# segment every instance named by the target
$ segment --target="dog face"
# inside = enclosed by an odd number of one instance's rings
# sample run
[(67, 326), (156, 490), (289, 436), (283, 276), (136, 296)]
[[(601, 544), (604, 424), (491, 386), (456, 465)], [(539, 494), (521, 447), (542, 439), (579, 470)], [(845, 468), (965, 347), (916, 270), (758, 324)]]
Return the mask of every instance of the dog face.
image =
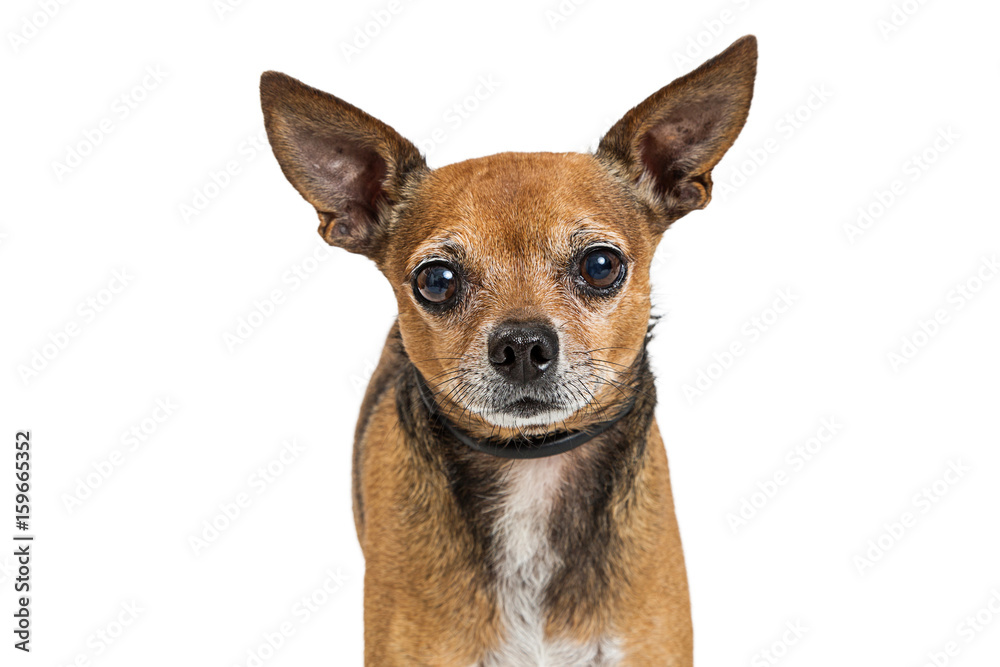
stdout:
[(595, 157), (581, 154), (501, 154), (441, 168), (424, 178), (399, 216), (398, 232), (387, 250), (383, 269), (397, 293), (401, 334), (411, 358), (436, 393), (450, 401), (467, 426), (471, 415), (494, 427), (526, 428), (559, 424), (582, 411), (598, 412), (614, 403), (615, 387), (641, 348), (650, 312), (648, 268), (655, 243), (643, 208)]
[(630, 369), (642, 351), (650, 313), (649, 267), (657, 242), (669, 223), (710, 201), (711, 171), (741, 130), (750, 105), (756, 62), (756, 40), (747, 36), (697, 70), (671, 83), (628, 112), (603, 138), (595, 154), (505, 153), (429, 170), (414, 146), (386, 125), (344, 102), (279, 73), (265, 73), (260, 84), (268, 137), (285, 175), (319, 213), (321, 235), (330, 243), (371, 257), (392, 285), (399, 305), (399, 326), (407, 353), (437, 398), (440, 408), (454, 421), (474, 433), (504, 435), (573, 428), (610, 416), (629, 395)]

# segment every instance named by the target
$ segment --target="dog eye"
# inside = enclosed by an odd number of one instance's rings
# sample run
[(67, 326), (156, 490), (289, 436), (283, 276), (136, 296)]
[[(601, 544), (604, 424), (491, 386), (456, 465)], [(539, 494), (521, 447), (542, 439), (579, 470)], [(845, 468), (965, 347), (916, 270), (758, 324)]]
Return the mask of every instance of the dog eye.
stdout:
[(612, 250), (607, 248), (600, 248), (587, 253), (580, 262), (580, 273), (589, 285), (595, 288), (604, 289), (614, 286), (622, 274), (622, 262), (620, 256)]
[(425, 300), (434, 304), (441, 304), (452, 298), (457, 290), (458, 284), (458, 277), (456, 272), (449, 266), (445, 264), (431, 264), (420, 270), (415, 279), (416, 292)]

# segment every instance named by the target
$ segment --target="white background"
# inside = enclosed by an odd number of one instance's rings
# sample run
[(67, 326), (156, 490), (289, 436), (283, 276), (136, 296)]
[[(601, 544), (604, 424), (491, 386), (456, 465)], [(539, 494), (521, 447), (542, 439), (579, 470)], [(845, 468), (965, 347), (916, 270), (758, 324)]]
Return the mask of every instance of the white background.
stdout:
[[(357, 34), (389, 4), (294, 2), (70, 2), (42, 15), (44, 2), (9, 0), (2, 17), (3, 198), (0, 219), (0, 433), (3, 439), (3, 542), (12, 534), (14, 431), (33, 430), (33, 653), (12, 650), (12, 547), (0, 550), (2, 665), (243, 665), (285, 621), (295, 631), (265, 665), (355, 665), (361, 662), (363, 560), (356, 542), (349, 494), (351, 441), (362, 389), (396, 311), (389, 287), (368, 260), (320, 245), (315, 214), (284, 180), (269, 150), (262, 150), (257, 78), (265, 69), (278, 69), (353, 102), (421, 144), (433, 166), (505, 150), (587, 150), (627, 108), (748, 32), (759, 38), (759, 72), (750, 121), (715, 173), (715, 199), (668, 231), (653, 268), (659, 324), (651, 350), (691, 585), (698, 665), (771, 665), (760, 651), (774, 650), (783, 665), (923, 665), (954, 640), (958, 655), (937, 660), (965, 667), (996, 665), (1000, 650), (1000, 614), (983, 611), (981, 632), (960, 625), (1000, 595), (998, 399), (1000, 281), (982, 263), (999, 254), (996, 3), (892, 2), (709, 2), (470, 3), (404, 0), (365, 45)], [(831, 418), (843, 426), (800, 468), (785, 457)], [(293, 438), (302, 451), (262, 488), (251, 478)], [(241, 494), (251, 502), (211, 541), (204, 528)], [(938, 485), (934, 503), (914, 498), (944, 476), (952, 462), (969, 470)], [(237, 346), (225, 341), (247, 319), (260, 324)], [(282, 300), (266, 319), (252, 314), (277, 289)], [(684, 395), (702, 371), (715, 377), (700, 396)], [(883, 533), (908, 511), (916, 521), (895, 538)], [(745, 525), (731, 526), (745, 499), (759, 505)], [(774, 320), (769, 309), (782, 289), (794, 303)], [(152, 420), (158, 399), (177, 405), (161, 424)], [(866, 229), (849, 235), (861, 208), (875, 213)], [(119, 635), (122, 604), (142, 609)], [(300, 598), (324, 600), (305, 618)], [(785, 633), (786, 622), (807, 628), (801, 638)], [(737, 341), (744, 353), (729, 361), (723, 353)], [(136, 448), (122, 434), (147, 429)], [(755, 316), (772, 324), (750, 336)], [(96, 633), (118, 634), (109, 647)]]

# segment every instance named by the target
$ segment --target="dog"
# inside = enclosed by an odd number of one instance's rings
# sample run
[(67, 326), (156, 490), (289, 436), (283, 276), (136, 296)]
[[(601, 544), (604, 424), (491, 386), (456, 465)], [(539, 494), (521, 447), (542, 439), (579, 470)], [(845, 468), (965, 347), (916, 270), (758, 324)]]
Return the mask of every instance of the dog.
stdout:
[(757, 39), (747, 35), (689, 74), (680, 77), (630, 110), (604, 135), (594, 153), (503, 153), (430, 169), (416, 147), (390, 127), (348, 103), (278, 72), (263, 73), (260, 88), (266, 133), (283, 174), (317, 212), (324, 241), (372, 259), (394, 289), (399, 311), (364, 397), (354, 435), (353, 504), (357, 533), (365, 557), (364, 602), (365, 664), (379, 666), (692, 666), (693, 640), (688, 585), (665, 452), (654, 414), (655, 389), (646, 354), (651, 318), (649, 269), (655, 248), (668, 225), (710, 202), (713, 169), (740, 133), (748, 115), (756, 73)]

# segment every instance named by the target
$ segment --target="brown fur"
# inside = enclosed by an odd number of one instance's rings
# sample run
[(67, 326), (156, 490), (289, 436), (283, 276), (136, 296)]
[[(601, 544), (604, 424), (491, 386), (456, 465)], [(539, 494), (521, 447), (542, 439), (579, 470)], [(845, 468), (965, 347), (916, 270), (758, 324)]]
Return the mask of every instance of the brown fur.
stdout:
[[(338, 99), (277, 73), (265, 73), (261, 86), (266, 128), (283, 172), (320, 215), (320, 232), (328, 242), (371, 257), (393, 287), (400, 311), (363, 403), (356, 433), (353, 483), (357, 532), (366, 558), (365, 601), (366, 665), (476, 665), (508, 640), (496, 585), (499, 567), (496, 520), (511, 469), (534, 462), (508, 461), (470, 450), (451, 437), (422, 403), (416, 388), (419, 376), (432, 388), (438, 413), (473, 436), (503, 439), (587, 427), (635, 403), (626, 417), (579, 449), (559, 455), (559, 480), (547, 540), (559, 560), (544, 588), (545, 637), (584, 644), (612, 636), (620, 645), (623, 665), (692, 665), (692, 636), (686, 576), (664, 448), (653, 415), (655, 392), (645, 355), (650, 309), (649, 265), (662, 232), (676, 219), (710, 201), (712, 169), (739, 134), (748, 113), (755, 73), (756, 43), (748, 36), (692, 73), (667, 86), (630, 111), (608, 132), (594, 155), (567, 153), (505, 153), (429, 170), (413, 145), (386, 125)], [(492, 327), (510, 322), (551, 321), (570, 365), (581, 369), (569, 389), (587, 404), (557, 424), (500, 428), (472, 409), (483, 386), (477, 371)], [(619, 292), (598, 297), (574, 286), (572, 275), (579, 256), (595, 243), (611, 243), (620, 250), (628, 269)], [(429, 311), (414, 296), (412, 282), (417, 265), (431, 258), (446, 258), (463, 269), (462, 298), (446, 311)]]

